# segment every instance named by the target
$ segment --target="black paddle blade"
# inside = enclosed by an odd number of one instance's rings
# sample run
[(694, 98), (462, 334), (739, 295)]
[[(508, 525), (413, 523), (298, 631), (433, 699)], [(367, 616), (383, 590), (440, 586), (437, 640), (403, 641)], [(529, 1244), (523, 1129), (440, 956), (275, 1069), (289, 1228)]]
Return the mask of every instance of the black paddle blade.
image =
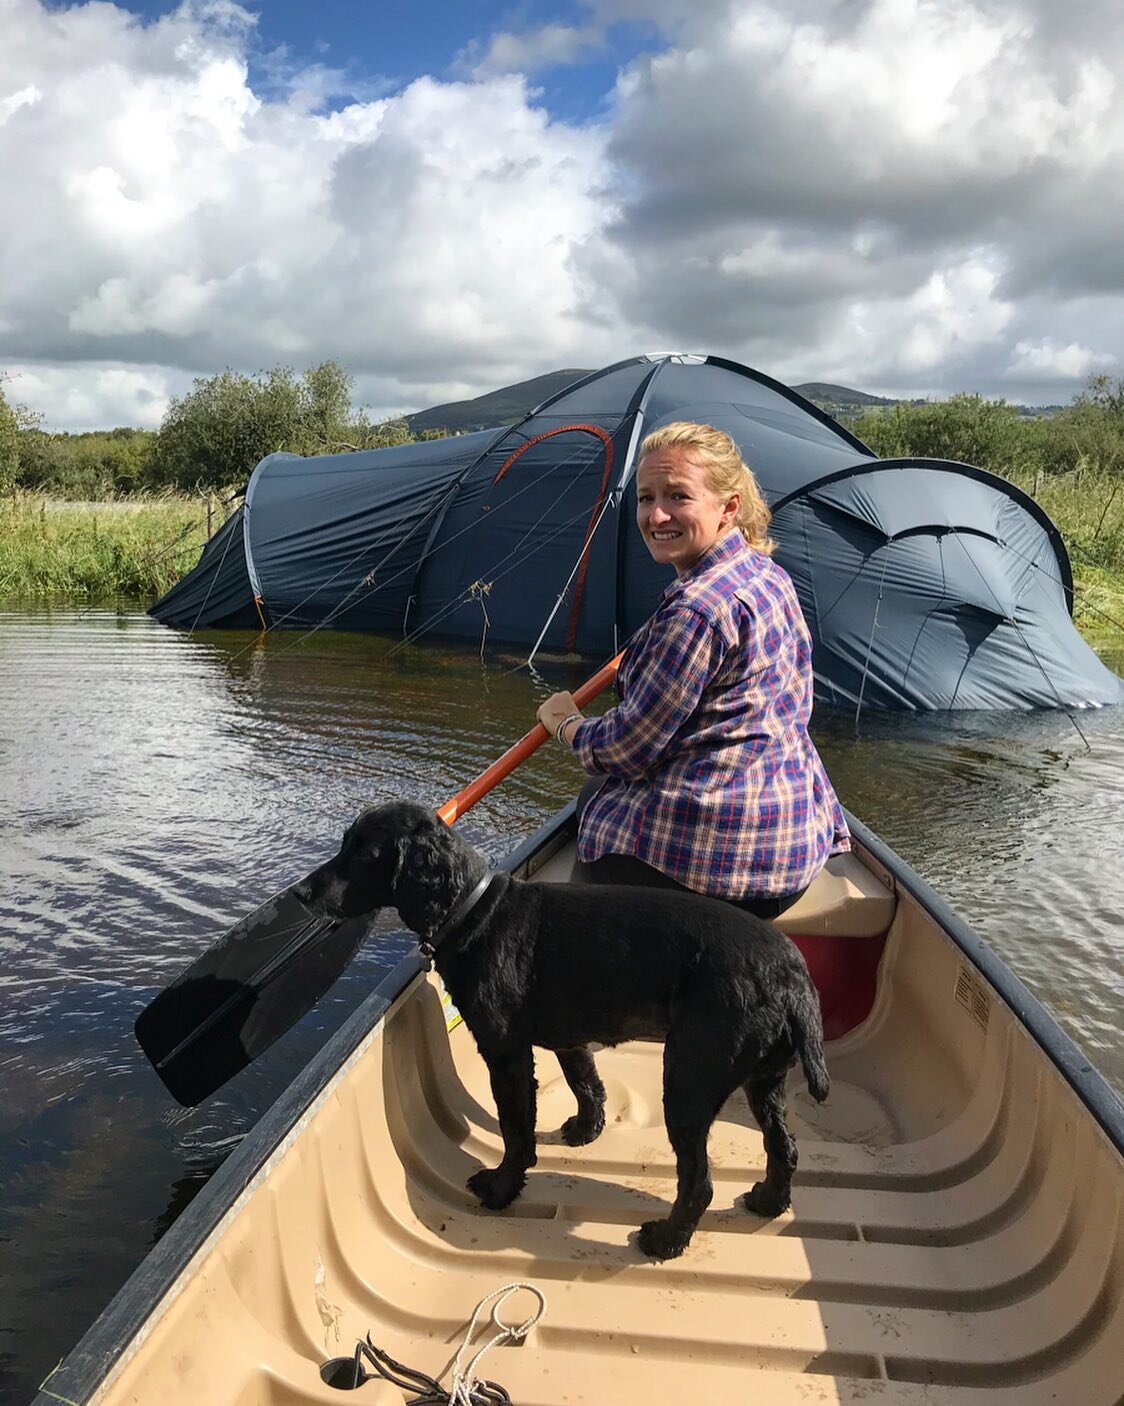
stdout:
[(172, 1096), (183, 1106), (195, 1106), (251, 1062), (307, 1013), (349, 964), (374, 923), (375, 914), (342, 922), (312, 915), (288, 887), (259, 907), (229, 930), (148, 1004), (134, 1023), (138, 1042)]

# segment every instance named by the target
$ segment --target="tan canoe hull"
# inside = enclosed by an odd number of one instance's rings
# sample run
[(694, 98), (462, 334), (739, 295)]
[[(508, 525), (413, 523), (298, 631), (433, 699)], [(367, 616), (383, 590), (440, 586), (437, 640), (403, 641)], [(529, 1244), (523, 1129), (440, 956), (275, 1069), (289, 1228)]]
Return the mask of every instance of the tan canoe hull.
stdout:
[[(350, 1354), (365, 1335), (400, 1361), (445, 1381), (478, 1301), (508, 1283), (532, 1283), (545, 1295), (545, 1312), (522, 1346), (496, 1346), (478, 1365), (522, 1406), (623, 1406), (736, 1400), (774, 1406), (862, 1402), (1114, 1406), (1124, 1397), (1124, 1165), (1117, 1141), (1000, 993), (915, 896), (862, 844), (784, 920), (789, 931), (883, 943), (872, 1007), (857, 1026), (827, 1045), (833, 1092), (817, 1107), (793, 1075), (789, 1107), (800, 1158), (791, 1213), (767, 1223), (734, 1204), (764, 1170), (762, 1140), (739, 1093), (722, 1112), (710, 1141), (716, 1197), (685, 1255), (668, 1263), (647, 1262), (634, 1245), (636, 1226), (672, 1201), (675, 1171), (660, 1112), (661, 1046), (635, 1042), (597, 1056), (608, 1095), (606, 1132), (588, 1148), (567, 1148), (557, 1131), (574, 1106), (553, 1056), (537, 1051), (539, 1155), (522, 1197), (502, 1215), (484, 1212), (464, 1188), (470, 1173), (499, 1161), (500, 1139), (484, 1067), (463, 1024), (450, 1031), (435, 979), (418, 975), (313, 1097), (208, 1233), (86, 1399), (98, 1405), (294, 1406), (347, 1399), (320, 1379), (325, 1360)], [(530, 859), (539, 880), (570, 877), (574, 854), (562, 828)], [(400, 1406), (410, 1395), (386, 1382), (368, 1381), (351, 1398), (378, 1406)], [(536, 1301), (523, 1289), (502, 1310), (511, 1322), (531, 1314)]]

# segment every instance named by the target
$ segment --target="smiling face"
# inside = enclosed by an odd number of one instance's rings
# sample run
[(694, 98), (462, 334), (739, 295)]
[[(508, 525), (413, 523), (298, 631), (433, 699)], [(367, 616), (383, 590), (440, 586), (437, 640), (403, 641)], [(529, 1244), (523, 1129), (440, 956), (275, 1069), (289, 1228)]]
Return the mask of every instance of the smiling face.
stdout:
[(740, 503), (740, 495), (722, 496), (711, 487), (705, 465), (694, 449), (673, 446), (652, 451), (641, 460), (637, 469), (637, 522), (649, 551), (656, 562), (673, 566), (679, 576), (686, 574), (705, 553), (732, 528)]

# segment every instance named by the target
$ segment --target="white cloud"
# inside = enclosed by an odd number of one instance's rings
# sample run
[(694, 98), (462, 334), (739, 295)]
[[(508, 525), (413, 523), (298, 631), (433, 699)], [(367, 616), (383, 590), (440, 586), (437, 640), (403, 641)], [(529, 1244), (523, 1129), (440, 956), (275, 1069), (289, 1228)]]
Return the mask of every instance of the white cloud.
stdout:
[(457, 67), (467, 70), (476, 79), (486, 79), (499, 75), (514, 73), (528, 75), (553, 66), (574, 64), (601, 50), (605, 43), (604, 30), (598, 26), (574, 26), (550, 24), (537, 29), (520, 33), (502, 31), (492, 36), (482, 53), (479, 45), (472, 46), (458, 57)]
[(1060, 344), (1048, 337), (1039, 342), (1020, 341), (1015, 344), (1013, 357), (1006, 374), (1013, 380), (1035, 382), (1077, 381), (1086, 379), (1092, 375), (1107, 372), (1119, 364), (1117, 357), (1111, 353), (1099, 353), (1078, 343)]
[(4, 125), (21, 108), (30, 106), (40, 101), (42, 97), (42, 93), (34, 84), (30, 84), (0, 100), (0, 126)]
[(78, 377), (70, 367), (10, 366), (11, 379), (4, 387), (12, 402), (24, 404), (42, 415), (46, 429), (131, 427), (153, 429), (158, 427), (172, 394), (182, 394), (188, 387), (188, 380), (180, 373), (159, 368), (139, 369), (124, 365), (87, 363)]
[[(458, 83), (425, 76), (391, 92), (377, 74), (340, 73), (276, 52), (266, 88), (250, 83), (254, 16), (236, 4), (193, 4), (148, 24), (108, 2), (47, 9), (41, 0), (0, 0), (0, 368), (24, 368), (20, 394), (63, 427), (116, 422), (129, 408), (143, 425), (196, 374), (341, 359), (376, 415), (479, 392), (559, 366), (595, 366), (660, 345), (734, 356), (784, 380), (833, 379), (871, 389), (976, 390), (1068, 400), (1089, 373), (1124, 362), (1124, 87), (1124, 24), (1114, 6), (1091, 0), (1062, 24), (1047, 0), (701, 0), (589, 0), (585, 22), (484, 35), (468, 55), (475, 75)], [(552, 121), (529, 76), (603, 57), (618, 24), (648, 22), (652, 52), (625, 65), (599, 124)], [(365, 94), (332, 112), (324, 101), (344, 88)]]

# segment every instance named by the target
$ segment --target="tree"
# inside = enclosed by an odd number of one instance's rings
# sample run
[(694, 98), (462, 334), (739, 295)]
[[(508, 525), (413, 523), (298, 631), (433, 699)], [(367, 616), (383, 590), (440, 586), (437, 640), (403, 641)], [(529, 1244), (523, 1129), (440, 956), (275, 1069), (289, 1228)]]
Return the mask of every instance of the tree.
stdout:
[(1048, 471), (1055, 473), (1075, 472), (1090, 469), (1118, 477), (1124, 474), (1124, 379), (1113, 382), (1105, 375), (1091, 378), (1086, 390), (1076, 397), (1071, 405), (1043, 424), (1044, 462)]
[(307, 456), (405, 442), (413, 439), (403, 421), (372, 426), (363, 411), (353, 417), (349, 399), (354, 378), (336, 362), (326, 361), (297, 377), (290, 367), (277, 367), (254, 378), (228, 369), (215, 377), (195, 379), (191, 392), (171, 402), (160, 427), (156, 474), (161, 483), (186, 488), (198, 485), (221, 487), (243, 483), (259, 460), (279, 449)]
[(21, 439), (25, 431), (36, 429), (39, 423), (39, 416), (21, 404), (10, 404), (4, 392), (4, 383), (11, 378), (5, 373), (0, 373), (0, 494), (11, 494), (19, 484)]
[(333, 452), (350, 446), (351, 428), (351, 396), (353, 377), (334, 361), (327, 361), (304, 373), (298, 389), (298, 405), (304, 446), (299, 452), (310, 454)]

